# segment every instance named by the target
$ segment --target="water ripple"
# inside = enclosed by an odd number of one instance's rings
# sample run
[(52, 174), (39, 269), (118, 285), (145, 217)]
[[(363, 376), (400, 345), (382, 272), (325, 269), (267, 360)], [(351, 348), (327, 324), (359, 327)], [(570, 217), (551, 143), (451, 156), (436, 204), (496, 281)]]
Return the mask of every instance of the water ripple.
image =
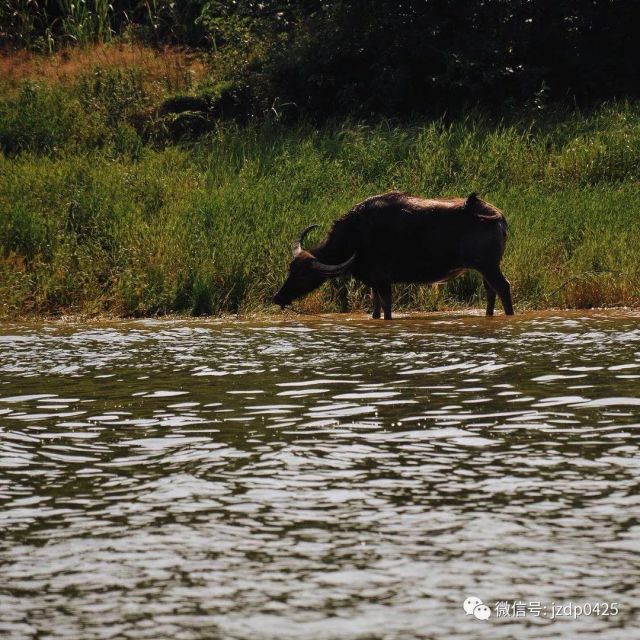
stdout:
[[(636, 637), (640, 490), (640, 321), (633, 313), (591, 313), (525, 315), (511, 320), (458, 315), (406, 316), (391, 324), (341, 316), (281, 322), (201, 322), (149, 320), (108, 325), (8, 325), (0, 330), (0, 549), (0, 635), (9, 638), (305, 638), (332, 639), (477, 638), (482, 628), (494, 639), (602, 637), (630, 640)], [(470, 620), (460, 606), (470, 593), (491, 604), (499, 600), (557, 602), (596, 600), (621, 603), (619, 616), (555, 620)]]

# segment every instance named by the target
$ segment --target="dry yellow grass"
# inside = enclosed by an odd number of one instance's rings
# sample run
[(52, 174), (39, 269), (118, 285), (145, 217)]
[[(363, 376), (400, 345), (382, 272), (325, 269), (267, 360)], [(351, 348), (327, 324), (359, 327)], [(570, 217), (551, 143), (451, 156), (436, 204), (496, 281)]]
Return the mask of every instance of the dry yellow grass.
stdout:
[(137, 44), (98, 44), (90, 47), (66, 49), (52, 55), (43, 55), (25, 51), (20, 51), (0, 53), (0, 83), (7, 89), (17, 89), (24, 80), (35, 80), (52, 84), (71, 84), (80, 76), (95, 67), (118, 69), (141, 69), (147, 90), (152, 94), (156, 91), (171, 92), (188, 89), (207, 74), (207, 66), (201, 56), (189, 51), (167, 48), (159, 49)]

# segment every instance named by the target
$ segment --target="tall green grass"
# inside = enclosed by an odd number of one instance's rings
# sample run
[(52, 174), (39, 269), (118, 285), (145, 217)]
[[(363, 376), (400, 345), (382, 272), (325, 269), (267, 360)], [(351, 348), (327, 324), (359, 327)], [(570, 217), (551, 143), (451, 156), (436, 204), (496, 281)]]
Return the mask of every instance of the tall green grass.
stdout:
[(199, 17), (209, 4), (200, 0), (183, 0), (176, 2), (169, 0), (121, 0), (117, 3), (106, 0), (1, 0), (0, 5), (0, 34), (6, 42), (24, 48), (50, 53), (70, 45), (85, 45), (93, 43), (106, 43), (117, 37), (129, 37), (133, 35), (155, 40), (178, 41), (185, 45), (197, 43), (202, 37), (202, 26)]
[[(608, 105), (589, 115), (566, 113), (518, 122), (494, 124), (478, 116), (450, 123), (437, 121), (408, 124), (337, 122), (318, 129), (308, 124), (285, 126), (267, 122), (244, 126), (222, 124), (196, 143), (172, 146), (130, 124), (137, 110), (149, 107), (134, 78), (119, 78), (114, 85), (85, 81), (82, 90), (25, 86), (21, 92), (0, 101), (0, 316), (66, 313), (141, 315), (175, 312), (222, 314), (264, 309), (285, 275), (292, 237), (303, 227), (315, 221), (324, 227), (364, 197), (394, 188), (428, 196), (465, 195), (474, 190), (504, 210), (510, 225), (504, 271), (511, 281), (516, 308), (560, 306), (640, 305), (640, 106), (632, 104)], [(399, 285), (395, 294), (401, 307), (416, 309), (482, 305), (483, 295), (479, 279), (471, 273), (439, 289)], [(337, 309), (336, 288), (327, 285), (300, 305), (303, 310)], [(367, 305), (366, 292), (354, 282), (347, 283), (348, 304), (357, 310)]]

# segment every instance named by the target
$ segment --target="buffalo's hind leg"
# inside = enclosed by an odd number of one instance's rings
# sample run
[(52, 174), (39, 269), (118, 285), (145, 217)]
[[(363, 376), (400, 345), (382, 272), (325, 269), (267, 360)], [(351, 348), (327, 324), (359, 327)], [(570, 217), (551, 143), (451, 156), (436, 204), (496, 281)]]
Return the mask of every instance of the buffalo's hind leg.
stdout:
[(486, 316), (493, 316), (495, 307), (496, 293), (489, 283), (486, 278), (483, 278), (483, 281), (486, 293)]
[(372, 288), (372, 294), (373, 308), (372, 319), (379, 319), (381, 316), (381, 301), (380, 296), (375, 288)]
[(514, 314), (510, 290), (510, 286), (509, 282), (504, 276), (498, 267), (487, 271), (483, 271), (483, 276), (486, 281), (498, 296), (502, 303), (506, 315), (512, 315)]

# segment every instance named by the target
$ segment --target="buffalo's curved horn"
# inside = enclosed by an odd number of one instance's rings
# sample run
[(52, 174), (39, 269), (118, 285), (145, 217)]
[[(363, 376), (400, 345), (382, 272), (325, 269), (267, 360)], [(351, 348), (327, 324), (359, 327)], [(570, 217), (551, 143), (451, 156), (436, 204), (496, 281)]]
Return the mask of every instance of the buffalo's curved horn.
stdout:
[(329, 265), (322, 263), (317, 260), (314, 260), (311, 265), (314, 270), (322, 273), (329, 276), (338, 275), (348, 269), (354, 261), (356, 257), (355, 252), (349, 259), (342, 263), (334, 265)]
[(315, 228), (319, 226), (318, 224), (313, 224), (302, 230), (302, 231), (294, 242), (293, 245), (293, 254), (294, 258), (298, 256), (302, 251), (302, 242), (308, 233)]

